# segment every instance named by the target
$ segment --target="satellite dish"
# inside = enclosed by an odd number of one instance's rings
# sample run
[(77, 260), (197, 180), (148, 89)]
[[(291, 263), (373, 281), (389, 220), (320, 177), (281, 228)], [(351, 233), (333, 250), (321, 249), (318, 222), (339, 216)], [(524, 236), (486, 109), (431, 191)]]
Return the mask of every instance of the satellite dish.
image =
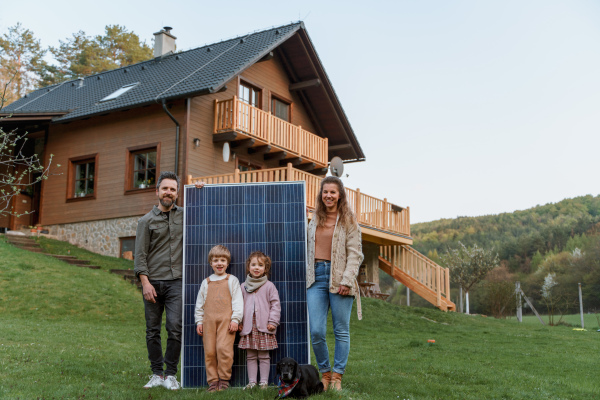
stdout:
[(336, 156), (335, 155), (330, 162), (330, 171), (333, 176), (340, 177), (342, 176), (344, 169), (343, 161), (340, 157)]
[(224, 162), (228, 162), (230, 158), (230, 147), (229, 142), (225, 142), (223, 146), (223, 160)]

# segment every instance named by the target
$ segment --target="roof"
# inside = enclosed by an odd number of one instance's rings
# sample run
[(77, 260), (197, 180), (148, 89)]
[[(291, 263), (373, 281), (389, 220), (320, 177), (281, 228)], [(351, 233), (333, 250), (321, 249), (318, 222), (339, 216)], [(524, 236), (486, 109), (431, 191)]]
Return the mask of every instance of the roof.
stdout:
[[(302, 81), (313, 78), (320, 78), (323, 83), (316, 94), (314, 88), (307, 89), (303, 95), (309, 104), (315, 101), (326, 102), (327, 107), (316, 105), (312, 107), (317, 123), (324, 122), (321, 134), (330, 138), (330, 144), (340, 143), (349, 149), (334, 153), (345, 159), (364, 159), (363, 153), (331, 84), (306, 32), (302, 21), (253, 33), (186, 51), (167, 55), (125, 67), (39, 89), (1, 109), (2, 113), (12, 113), (13, 117), (37, 114), (57, 114), (52, 120), (56, 124), (155, 103), (217, 92), (234, 77), (273, 51), (284, 56), (291, 54), (288, 70), (293, 81)], [(112, 101), (100, 101), (123, 86), (138, 84)], [(326, 120), (334, 119), (333, 125)]]

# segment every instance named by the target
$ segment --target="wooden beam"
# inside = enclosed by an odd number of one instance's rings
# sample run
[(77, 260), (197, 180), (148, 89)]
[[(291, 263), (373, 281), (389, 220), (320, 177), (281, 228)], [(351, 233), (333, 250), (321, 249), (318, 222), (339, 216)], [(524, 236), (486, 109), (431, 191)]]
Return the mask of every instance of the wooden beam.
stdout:
[(314, 175), (321, 176), (323, 176), (327, 174), (328, 170), (327, 168), (316, 168), (318, 169), (314, 169), (311, 171), (306, 171)]
[(233, 141), (237, 137), (237, 133), (235, 132), (223, 132), (225, 133), (214, 134), (213, 137), (213, 142), (215, 143)]
[(258, 146), (253, 148), (249, 148), (248, 151), (249, 154), (265, 154), (270, 152), (272, 147), (271, 145), (266, 145), (262, 146)]
[(328, 146), (328, 151), (344, 150), (350, 147), (351, 149), (352, 145), (348, 143), (347, 144), (333, 145)]
[(274, 56), (274, 54), (272, 50), (271, 52), (270, 52), (259, 60), (257, 61), (260, 62), (267, 61), (272, 59)]
[(249, 139), (245, 139), (231, 142), (230, 145), (231, 148), (248, 148), (254, 145), (256, 139), (250, 138)]
[(301, 165), (302, 161), (302, 158), (300, 157), (296, 157), (294, 158), (282, 160), (278, 163), (282, 166), (284, 166), (288, 164), (288, 163), (292, 165), (293, 166), (297, 166)]
[(321, 86), (321, 80), (317, 78), (305, 81), (294, 83), (289, 85), (289, 90), (292, 91), (303, 90), (309, 88), (317, 87)]
[(297, 167), (297, 168), (303, 171), (315, 170), (313, 169), (316, 167), (316, 163), (312, 162), (314, 163), (302, 164)]
[(278, 152), (266, 154), (264, 155), (264, 159), (267, 160), (281, 160), (286, 158), (287, 156), (287, 152), (283, 151), (284, 152)]

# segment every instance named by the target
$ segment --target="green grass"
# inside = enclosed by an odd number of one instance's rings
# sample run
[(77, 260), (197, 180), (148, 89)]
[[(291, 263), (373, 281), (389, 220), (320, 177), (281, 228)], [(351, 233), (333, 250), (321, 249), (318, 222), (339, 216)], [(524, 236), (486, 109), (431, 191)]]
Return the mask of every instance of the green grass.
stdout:
[[(363, 299), (363, 320), (358, 322), (354, 312), (351, 323), (351, 353), (341, 395), (331, 392), (314, 397), (327, 399), (600, 399), (600, 391), (596, 376), (600, 346), (600, 332), (577, 332), (566, 326), (549, 327), (533, 324), (443, 312), (430, 309), (401, 307), (371, 299)], [(0, 241), (0, 399), (15, 399), (273, 399), (276, 390), (246, 392), (235, 390), (209, 395), (202, 390), (188, 389), (173, 393), (161, 388), (142, 390), (150, 372), (146, 354), (143, 309), (140, 292), (119, 277), (104, 270), (93, 270), (71, 266), (49, 257), (17, 249)], [(427, 345), (427, 339), (436, 339), (436, 344)]]

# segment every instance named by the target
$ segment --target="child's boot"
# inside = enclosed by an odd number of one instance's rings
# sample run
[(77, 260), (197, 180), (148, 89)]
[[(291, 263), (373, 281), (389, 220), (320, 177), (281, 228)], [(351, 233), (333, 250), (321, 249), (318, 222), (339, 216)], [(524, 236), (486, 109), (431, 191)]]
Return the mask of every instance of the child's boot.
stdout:
[(328, 386), (329, 387), (332, 375), (332, 373), (331, 371), (327, 371), (327, 372), (322, 373), (321, 380), (322, 383), (325, 391), (328, 390)]
[(341, 385), (343, 374), (338, 374), (340, 373), (333, 372), (330, 383), (330, 387), (334, 389), (335, 390), (342, 390), (342, 385)]

